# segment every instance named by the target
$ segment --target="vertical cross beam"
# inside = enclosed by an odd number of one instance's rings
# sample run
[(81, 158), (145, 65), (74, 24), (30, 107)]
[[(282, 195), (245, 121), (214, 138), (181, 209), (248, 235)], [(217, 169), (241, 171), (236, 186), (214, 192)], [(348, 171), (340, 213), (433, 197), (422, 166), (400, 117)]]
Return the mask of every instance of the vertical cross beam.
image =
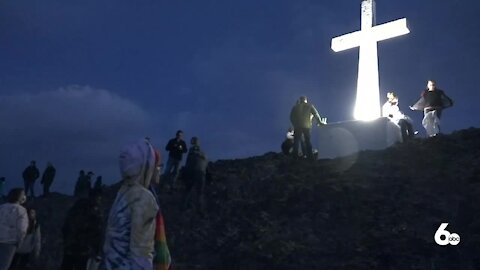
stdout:
[(338, 52), (359, 46), (359, 59), (356, 102), (354, 110), (354, 118), (360, 120), (372, 120), (380, 117), (379, 75), (378, 68), (377, 42), (409, 33), (405, 18), (391, 22), (376, 26), (376, 14), (375, 0), (363, 0), (361, 7), (361, 30), (340, 36), (332, 39), (332, 50)]

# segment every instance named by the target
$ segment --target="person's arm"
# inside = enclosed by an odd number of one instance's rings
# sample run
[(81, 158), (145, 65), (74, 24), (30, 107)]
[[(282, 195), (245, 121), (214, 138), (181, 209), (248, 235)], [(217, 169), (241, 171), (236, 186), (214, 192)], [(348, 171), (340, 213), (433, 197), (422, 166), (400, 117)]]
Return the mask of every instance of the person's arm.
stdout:
[(173, 142), (171, 139), (167, 144), (165, 148), (166, 151), (171, 151), (172, 150), (172, 146)]
[(409, 108), (412, 110), (416, 110), (420, 111), (424, 110), (425, 106), (425, 99), (423, 93), (422, 93), (421, 97), (412, 105)]
[(155, 228), (155, 218), (158, 211), (158, 207), (153, 196), (148, 196), (142, 192), (139, 192), (135, 195), (140, 197), (131, 203), (131, 221), (130, 244), (131, 257), (138, 263), (147, 260), (152, 256)]
[(317, 120), (318, 124), (323, 124), (321, 125), (325, 124), (323, 123), (319, 114), (316, 108), (314, 107), (316, 106), (311, 105), (311, 113), (316, 120)]
[(40, 225), (38, 225), (35, 231), (35, 240), (33, 254), (35, 259), (37, 260), (39, 257), (41, 250), (41, 234)]
[(449, 97), (442, 91), (441, 96), (442, 103), (445, 109), (446, 108), (453, 106), (453, 100)]
[(389, 105), (387, 101), (382, 107), (382, 117), (387, 117), (391, 118), (392, 117), (390, 113), (389, 112)]
[(26, 235), (28, 227), (29, 219), (28, 221), (28, 216), (26, 210), (21, 206), (19, 206), (19, 215), (17, 219), (17, 243), (19, 246), (24, 239)]

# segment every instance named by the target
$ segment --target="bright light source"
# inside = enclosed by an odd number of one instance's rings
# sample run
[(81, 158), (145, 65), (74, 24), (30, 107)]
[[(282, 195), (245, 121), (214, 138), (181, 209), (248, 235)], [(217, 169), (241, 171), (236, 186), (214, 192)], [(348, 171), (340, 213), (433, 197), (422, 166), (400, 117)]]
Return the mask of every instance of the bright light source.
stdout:
[(381, 116), (380, 109), (379, 84), (377, 42), (383, 40), (388, 39), (409, 33), (406, 20), (405, 18), (376, 26), (374, 22), (375, 14), (375, 4), (374, 0), (364, 0), (362, 3), (361, 30), (340, 36), (332, 39), (331, 48), (336, 52), (345, 50), (356, 47), (360, 47), (359, 52), (359, 61), (357, 87), (357, 96), (354, 111), (354, 118), (358, 120), (372, 120)]

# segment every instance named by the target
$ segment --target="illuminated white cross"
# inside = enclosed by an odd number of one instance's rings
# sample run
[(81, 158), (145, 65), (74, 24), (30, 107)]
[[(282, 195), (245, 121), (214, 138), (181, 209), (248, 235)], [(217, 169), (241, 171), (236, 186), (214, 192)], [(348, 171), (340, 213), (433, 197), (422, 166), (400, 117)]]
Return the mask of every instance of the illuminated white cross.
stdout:
[(361, 6), (361, 30), (343, 35), (332, 39), (331, 48), (336, 52), (359, 47), (359, 59), (356, 102), (354, 112), (355, 119), (360, 120), (371, 120), (380, 117), (379, 77), (378, 72), (377, 42), (410, 33), (405, 18), (400, 19), (376, 26), (375, 25), (375, 0), (363, 0)]

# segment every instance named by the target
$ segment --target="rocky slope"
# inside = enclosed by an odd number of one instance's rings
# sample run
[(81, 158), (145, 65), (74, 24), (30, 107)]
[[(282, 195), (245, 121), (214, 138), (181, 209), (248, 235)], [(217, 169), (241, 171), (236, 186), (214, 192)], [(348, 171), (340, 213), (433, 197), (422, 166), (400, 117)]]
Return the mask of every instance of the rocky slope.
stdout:
[[(181, 211), (182, 193), (178, 192), (173, 194), (161, 193), (162, 206), (166, 221), (167, 237), (176, 269), (395, 269), (478, 269), (480, 249), (480, 130), (471, 128), (444, 136), (428, 139), (416, 139), (408, 143), (396, 145), (383, 151), (364, 151), (349, 157), (331, 160), (320, 160), (313, 162), (294, 160), (280, 154), (272, 153), (247, 159), (217, 161), (212, 166), (212, 181), (207, 187), (205, 216), (191, 210)], [(61, 259), (61, 243), (60, 230), (66, 210), (73, 204), (73, 198), (55, 193), (51, 198), (42, 198), (35, 201), (44, 230), (45, 241), (40, 269), (57, 269)], [(449, 223), (447, 230), (458, 233), (462, 239), (459, 245), (438, 246), (433, 237), (441, 223)], [(105, 202), (106, 212), (114, 196), (116, 188), (110, 187)]]

